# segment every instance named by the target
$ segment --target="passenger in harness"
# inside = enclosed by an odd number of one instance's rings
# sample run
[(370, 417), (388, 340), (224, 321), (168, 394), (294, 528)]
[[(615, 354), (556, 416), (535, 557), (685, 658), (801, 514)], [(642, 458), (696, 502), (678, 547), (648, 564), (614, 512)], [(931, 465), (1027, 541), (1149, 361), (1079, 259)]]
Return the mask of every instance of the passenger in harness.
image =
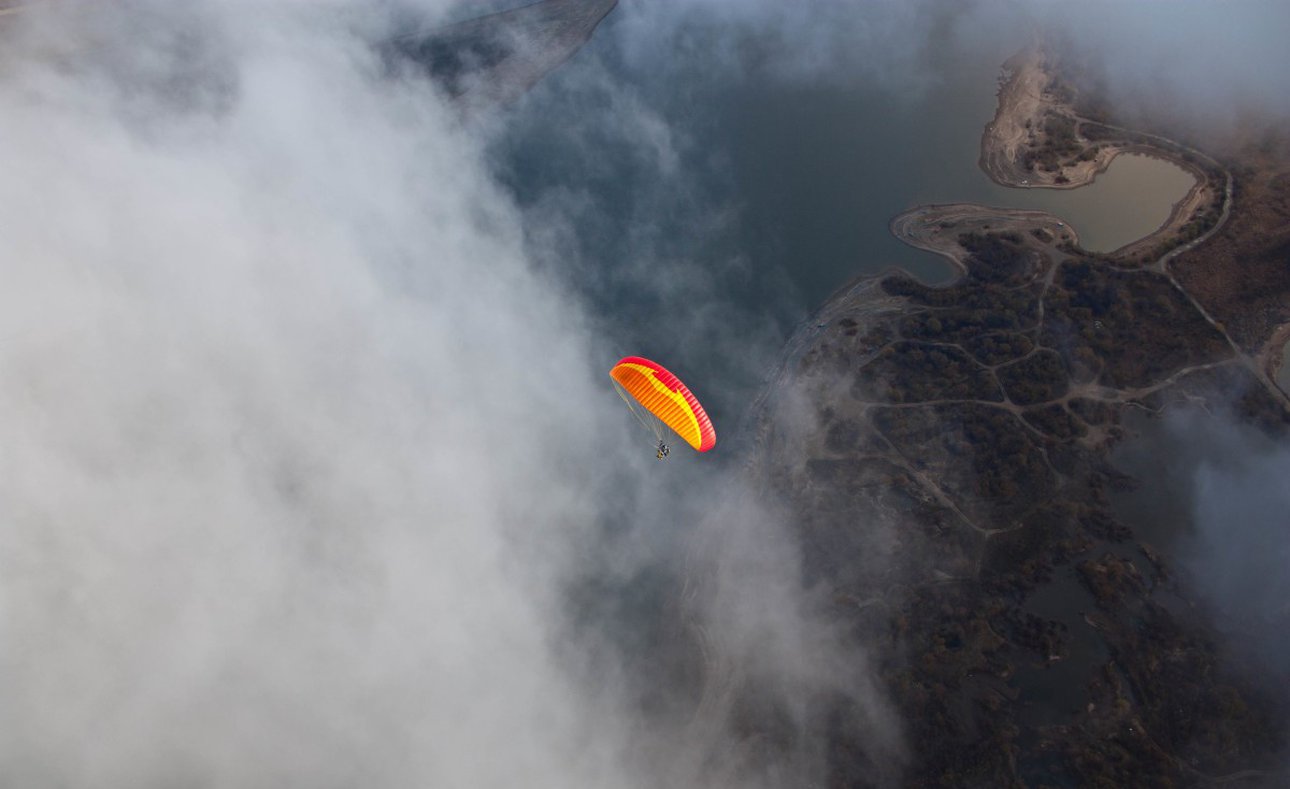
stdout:
[(656, 456), (659, 460), (666, 458), (670, 452), (669, 448), (661, 439), (658, 444)]

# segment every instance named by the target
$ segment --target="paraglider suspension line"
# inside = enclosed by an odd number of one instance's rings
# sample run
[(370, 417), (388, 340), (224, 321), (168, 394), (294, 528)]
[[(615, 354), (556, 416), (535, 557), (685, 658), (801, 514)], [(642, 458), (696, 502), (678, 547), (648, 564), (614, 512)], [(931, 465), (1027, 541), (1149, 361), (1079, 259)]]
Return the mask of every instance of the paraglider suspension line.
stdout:
[(614, 385), (615, 389), (637, 420), (645, 429), (651, 431), (661, 446), (664, 436), (662, 422), (641, 409), (630, 395), (625, 392), (615, 380)]

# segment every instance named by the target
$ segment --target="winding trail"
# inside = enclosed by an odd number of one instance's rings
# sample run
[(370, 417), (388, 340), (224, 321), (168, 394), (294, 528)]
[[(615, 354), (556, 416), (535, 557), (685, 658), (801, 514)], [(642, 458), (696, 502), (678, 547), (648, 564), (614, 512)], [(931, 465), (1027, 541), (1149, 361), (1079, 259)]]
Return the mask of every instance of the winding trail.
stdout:
[[(1197, 175), (1197, 183), (1175, 207), (1169, 219), (1160, 229), (1111, 253), (1113, 257), (1127, 258), (1179, 229), (1204, 207), (1199, 195), (1206, 187), (1209, 173), (1222, 173), (1223, 187), (1219, 215), (1211, 227), (1195, 239), (1176, 244), (1139, 269), (1161, 273), (1231, 348), (1233, 358), (1246, 368), (1283, 407), (1290, 411), (1290, 399), (1267, 373), (1266, 365), (1243, 350), (1226, 329), (1174, 275), (1169, 263), (1213, 238), (1230, 220), (1235, 182), (1230, 171), (1208, 154), (1162, 135), (1133, 130), (1097, 121), (1096, 125), (1124, 137), (1102, 145), (1105, 156), (1097, 160), (1098, 167), (1078, 175), (1060, 188), (1074, 188), (1084, 185), (1121, 153), (1139, 152), (1166, 160)], [(1016, 188), (1054, 188), (1058, 185), (1030, 183), (1034, 175), (1021, 166), (1019, 158), (1024, 148), (1018, 131), (1047, 112), (1057, 112), (1081, 123), (1094, 123), (1043, 94), (1041, 86), (1047, 82), (1040, 51), (1032, 46), (1004, 65), (1011, 74), (1001, 89), (995, 119), (987, 126), (982, 139), (981, 167), (991, 179), (1002, 186)], [(910, 223), (912, 211), (892, 221), (892, 232), (912, 246), (946, 255), (946, 250), (930, 245)], [(1024, 223), (1024, 212), (976, 206), (978, 213), (1002, 224), (1009, 215), (1017, 223)], [(970, 217), (970, 211), (960, 207), (959, 213)], [(961, 260), (955, 263), (962, 272)]]
[[(959, 529), (965, 548), (961, 563), (946, 564), (954, 575), (941, 571), (895, 584), (907, 588), (961, 582), (960, 572), (979, 577), (989, 541), (1027, 526), (1019, 515), (1035, 510), (981, 507), (982, 496), (961, 449), (967, 436), (944, 439), (937, 432), (954, 430), (953, 419), (907, 412), (953, 405), (993, 425), (1009, 424), (999, 433), (1015, 443), (1030, 439), (1018, 466), (1037, 475), (1052, 472), (1054, 496), (1089, 463), (1096, 474), (1107, 447), (1122, 435), (1114, 420), (1098, 415), (1099, 407), (1072, 401), (1087, 400), (1122, 408), (1161, 409), (1159, 395), (1195, 373), (1244, 367), (1289, 411), (1290, 401), (1262, 367), (1176, 277), (1171, 264), (1180, 256), (1212, 240), (1231, 221), (1234, 192), (1233, 174), (1208, 155), (1161, 136), (1100, 124), (1120, 141), (1099, 140), (1101, 167), (1122, 152), (1138, 152), (1168, 160), (1197, 175), (1197, 184), (1175, 205), (1164, 227), (1106, 256), (1082, 251), (1077, 231), (1059, 217), (1044, 211), (958, 203), (919, 205), (892, 218), (888, 228), (900, 241), (948, 260), (958, 274), (953, 282), (925, 287), (937, 290), (955, 287), (968, 275), (968, 252), (958, 240), (962, 233), (1017, 233), (1027, 258), (1017, 258), (1005, 285), (992, 285), (1015, 305), (1020, 290), (1030, 299), (998, 333), (1024, 335), (1034, 346), (984, 352), (958, 334), (947, 341), (938, 328), (927, 340), (900, 318), (947, 309), (954, 296), (927, 298), (924, 305), (891, 294), (911, 291), (880, 286), (893, 271), (853, 280), (834, 293), (809, 320), (799, 325), (750, 414), (770, 415), (779, 398), (827, 404), (816, 433), (806, 437), (826, 458), (881, 458), (891, 470), (887, 481), (939, 510), (936, 528)], [(1055, 276), (1071, 260), (1128, 272), (1150, 272), (1152, 295), (1168, 295), (1173, 315), (1185, 315), (1188, 303), (1228, 346), (1207, 340), (1203, 353), (1189, 352), (1171, 366), (1150, 366), (1151, 375), (1105, 376), (1101, 364), (1114, 365), (1115, 347), (1079, 366), (1079, 378), (1036, 390), (1013, 389), (1018, 398), (1046, 397), (1042, 402), (1013, 402), (998, 370), (1041, 351), (1041, 339), (1052, 334), (1054, 309), (1069, 319), (1065, 294), (1074, 287)], [(983, 370), (994, 377), (1003, 399), (991, 400), (986, 387), (900, 387), (885, 395), (852, 389), (847, 397), (830, 390), (839, 369), (857, 371), (897, 343), (917, 343), (920, 350), (951, 349), (972, 362), (953, 369), (975, 377)], [(1005, 115), (1006, 104), (1024, 105), (1031, 114), (1054, 97), (1043, 95), (1042, 73), (1032, 70), (1021, 75), (1012, 63), (1013, 76), (1000, 90), (1000, 111), (983, 136), (980, 166), (1001, 186), (1017, 188), (1077, 188), (1084, 183), (1053, 185), (1032, 182), (1029, 171), (1020, 166), (1032, 124)], [(1204, 775), (1169, 753), (1188, 782), (1215, 786), (1280, 775), (1257, 770), (1242, 770), (1224, 775)], [(865, 440), (849, 449), (830, 446), (829, 427), (858, 421)], [(1057, 405), (1074, 416), (1073, 428), (1041, 419), (1042, 409)], [(717, 685), (702, 705), (709, 710), (728, 699), (729, 687)], [(1188, 242), (1179, 230), (1197, 219), (1213, 224)], [(779, 472), (796, 475), (808, 454), (796, 453)], [(1083, 447), (1078, 460), (1054, 451), (1055, 443)], [(774, 418), (767, 418), (754, 440), (774, 435)], [(877, 419), (878, 409), (907, 411), (888, 422)], [(849, 602), (859, 606), (883, 604), (878, 597), (862, 596)], [(914, 400), (913, 394), (982, 394)], [(1102, 379), (1133, 380), (1134, 386), (1107, 385)], [(1164, 280), (1184, 299), (1175, 299), (1164, 289)], [(719, 660), (709, 665), (709, 673), (723, 671)], [(903, 433), (901, 426), (913, 424), (913, 432)], [(1204, 330), (1187, 315), (1193, 329)]]

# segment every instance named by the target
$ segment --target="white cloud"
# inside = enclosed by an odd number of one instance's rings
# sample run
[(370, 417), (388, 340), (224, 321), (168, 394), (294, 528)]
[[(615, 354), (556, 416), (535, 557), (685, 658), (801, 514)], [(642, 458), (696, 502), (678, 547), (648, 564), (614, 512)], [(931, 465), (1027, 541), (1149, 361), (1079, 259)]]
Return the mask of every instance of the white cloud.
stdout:
[[(6, 246), (0, 313), (2, 507), (3, 739), (0, 774), (21, 785), (356, 785), (631, 785), (613, 766), (619, 732), (559, 667), (551, 640), (561, 625), (553, 600), (563, 570), (550, 555), (525, 561), (533, 533), (560, 546), (585, 535), (595, 503), (570, 482), (585, 471), (598, 417), (585, 344), (561, 298), (529, 272), (507, 202), (485, 178), (473, 144), (425, 86), (380, 82), (359, 41), (289, 11), (249, 20), (236, 8), (205, 7), (238, 43), (195, 71), (176, 44), (194, 18), (180, 11), (132, 8), (146, 35), (104, 9), (75, 8), (98, 38), (42, 58), (43, 36), (78, 32), (46, 21), (11, 53), (0, 91), (9, 130), (0, 157), (0, 231)], [(221, 102), (195, 106), (179, 95), (191, 84), (225, 86)]]
[[(871, 692), (834, 672), (840, 647), (795, 585), (795, 559), (775, 521), (746, 510), (705, 516), (679, 503), (734, 482), (720, 471), (688, 478), (684, 461), (659, 474), (603, 380), (606, 360), (577, 305), (526, 260), (519, 214), (489, 176), (476, 137), (426, 84), (389, 79), (360, 35), (354, 7), (290, 4), (267, 10), (219, 2), (185, 4), (55, 5), (8, 30), (0, 87), (6, 129), (0, 156), (0, 236), (4, 247), (0, 323), (0, 783), (25, 786), (656, 786), (658, 776), (713, 785), (712, 759), (739, 761), (724, 717), (693, 739), (693, 717), (649, 719), (631, 707), (617, 648), (598, 650), (565, 594), (589, 574), (629, 580), (645, 562), (677, 563), (675, 535), (690, 525), (714, 534), (707, 557), (737, 556), (753, 545), (780, 561), (762, 572), (724, 577), (694, 616), (733, 626), (731, 660), (751, 660), (766, 692)], [(644, 135), (664, 161), (671, 142), (661, 125)], [(747, 608), (768, 573), (779, 579), (762, 607)], [(599, 530), (615, 520), (628, 537), (603, 543)], [(679, 502), (670, 514), (653, 505), (625, 510), (619, 502)], [(776, 635), (771, 652), (756, 651), (765, 634)]]

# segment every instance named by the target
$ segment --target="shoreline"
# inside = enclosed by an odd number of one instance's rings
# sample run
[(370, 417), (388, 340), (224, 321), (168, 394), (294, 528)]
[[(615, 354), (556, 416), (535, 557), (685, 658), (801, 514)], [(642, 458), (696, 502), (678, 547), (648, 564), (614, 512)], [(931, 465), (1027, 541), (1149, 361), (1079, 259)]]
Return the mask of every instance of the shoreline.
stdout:
[(1075, 189), (1093, 182), (1098, 174), (1104, 172), (1121, 149), (1114, 144), (1098, 146), (1091, 159), (1077, 161), (1052, 171), (1027, 167), (1024, 162), (1025, 155), (1035, 150), (1045, 122), (1050, 116), (1076, 121), (1073, 110), (1049, 90), (1053, 80), (1040, 46), (1032, 45), (1006, 61), (1002, 67), (1007, 77), (1001, 78), (996, 114), (983, 130), (978, 164), (991, 180), (1002, 186), (1013, 188)]
[[(1195, 177), (1195, 184), (1173, 205), (1166, 221), (1156, 231), (1105, 254), (1122, 262), (1160, 265), (1176, 245), (1208, 238), (1221, 225), (1230, 204), (1231, 176), (1214, 158), (1168, 138), (1127, 129), (1079, 116), (1069, 98), (1059, 95), (1053, 69), (1040, 46), (1035, 45), (1021, 51), (1004, 63), (995, 116), (984, 128), (978, 165), (994, 183), (1008, 188), (1073, 189), (1090, 184), (1121, 154), (1143, 155), (1175, 165)], [(1054, 124), (1064, 133), (1062, 155), (1054, 154), (1052, 141), (1044, 130)], [(1056, 169), (1045, 169), (1055, 161)], [(1035, 168), (1036, 159), (1045, 159)]]
[[(909, 736), (929, 756), (926, 779), (953, 777), (969, 751), (979, 765), (983, 738), (998, 755), (985, 779), (997, 786), (1035, 778), (1043, 754), (1072, 755), (1051, 768), (1072, 784), (1136, 785), (1145, 776), (1220, 783), (1233, 775), (1262, 775), (1260, 755), (1198, 750), (1160, 701), (1175, 704), (1177, 680), (1159, 673), (1159, 665), (1214, 666), (1220, 661), (1203, 622), (1170, 603), (1188, 598), (1170, 577), (1169, 557), (1116, 517), (1105, 494), (1129, 479), (1108, 464), (1108, 451), (1133, 435), (1122, 417), (1130, 413), (1157, 414), (1182, 402), (1217, 408), (1240, 390), (1243, 419), (1290, 424), (1285, 394), (1269, 381), (1266, 361), (1243, 350), (1207, 291), (1188, 281), (1188, 265), (1222, 282), (1241, 282), (1249, 259), (1217, 254), (1243, 234), (1251, 206), (1233, 207), (1233, 175), (1211, 157), (1164, 138), (1079, 119), (1082, 144), (1100, 146), (1084, 163), (1080, 182), (1033, 186), (1022, 172), (1026, 123), (1007, 111), (1036, 96), (1015, 86), (1022, 60), (1011, 60), (997, 115), (983, 139), (981, 167), (1004, 187), (1073, 188), (1089, 183), (1116, 154), (1137, 153), (1170, 161), (1198, 177), (1162, 228), (1108, 254), (1083, 250), (1074, 227), (1050, 212), (960, 202), (916, 205), (890, 218), (889, 231), (904, 243), (945, 259), (955, 272), (948, 282), (923, 283), (901, 268), (853, 277), (797, 326), (750, 413), (755, 451), (748, 472), (791, 504), (815, 553), (812, 571), (835, 583), (853, 625), (917, 646), (890, 682), (919, 692), (896, 696), (907, 719), (920, 722)], [(1206, 671), (1188, 673), (1186, 720), (1218, 733), (1256, 720), (1260, 686), (1223, 684)], [(894, 556), (917, 557), (916, 572), (858, 577), (834, 557), (865, 549), (860, 536), (888, 524), (899, 528)], [(1106, 748), (1107, 733), (1127, 731), (1155, 743), (1149, 763)], [(1198, 716), (1235, 692), (1242, 702), (1217, 717)], [(1158, 628), (1144, 640), (1139, 622), (1148, 609)], [(1246, 167), (1237, 161), (1243, 199), (1251, 189)], [(974, 702), (989, 698), (989, 716), (973, 717)], [(889, 614), (867, 606), (875, 597), (888, 602)], [(1277, 337), (1290, 339), (1290, 323), (1282, 322)], [(1187, 254), (1212, 238), (1216, 241), (1196, 256)]]
[[(1194, 176), (1195, 184), (1173, 205), (1166, 221), (1152, 233), (1106, 253), (1092, 253), (1080, 247), (1077, 230), (1059, 217), (1042, 210), (1004, 208), (966, 202), (921, 204), (892, 217), (887, 229), (904, 244), (935, 254), (950, 264), (953, 274), (943, 282), (922, 284), (936, 290), (962, 284), (970, 274), (966, 262), (970, 254), (958, 240), (964, 234), (1023, 235), (1028, 246), (1056, 262), (1072, 256), (1105, 262), (1120, 270), (1150, 272), (1164, 276), (1223, 338), (1241, 364), (1248, 369), (1285, 407), (1290, 408), (1290, 396), (1275, 380), (1284, 355), (1282, 339), (1290, 342), (1290, 323), (1277, 328), (1271, 341), (1253, 355), (1244, 353), (1225, 327), (1177, 279), (1168, 264), (1216, 235), (1229, 222), (1235, 183), (1231, 172), (1209, 155), (1160, 135), (1131, 130), (1078, 116), (1070, 100), (1060, 98), (1045, 87), (1054, 80), (1038, 45), (1026, 48), (1004, 63), (996, 112), (983, 133), (978, 164), (996, 184), (1010, 188), (1075, 189), (1093, 182), (1120, 154), (1148, 156), (1174, 165)], [(1032, 141), (1021, 132), (1035, 126), (1035, 118), (1051, 111), (1075, 122), (1085, 149), (1096, 148), (1096, 154), (1080, 162), (1079, 167), (1047, 172), (1047, 181), (1065, 175), (1065, 183), (1032, 183), (1022, 159)], [(804, 325), (818, 324), (817, 315), (827, 314), (896, 273), (917, 280), (908, 270), (890, 268), (877, 274), (856, 276), (834, 292)]]
[[(889, 224), (889, 231), (904, 243), (945, 258), (959, 274), (945, 285), (952, 285), (968, 272), (965, 262), (970, 253), (957, 241), (960, 234), (973, 232), (1033, 234), (1054, 252), (1060, 244), (1080, 245), (1076, 229), (1058, 217), (1043, 210), (999, 208), (972, 203), (940, 203), (921, 205), (897, 215)], [(1048, 234), (1045, 242), (1041, 234)]]

